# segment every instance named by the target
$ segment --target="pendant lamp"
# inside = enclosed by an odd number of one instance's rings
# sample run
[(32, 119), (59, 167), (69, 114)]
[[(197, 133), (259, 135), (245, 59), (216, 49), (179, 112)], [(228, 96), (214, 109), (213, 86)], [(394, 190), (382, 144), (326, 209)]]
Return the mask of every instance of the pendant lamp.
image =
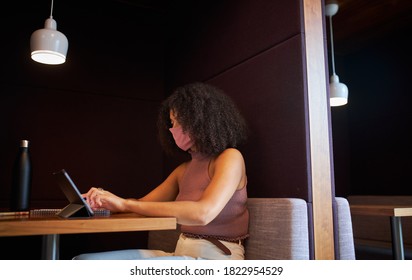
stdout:
[(50, 17), (46, 19), (45, 24), (43, 29), (36, 30), (31, 36), (30, 42), (31, 52), (31, 58), (35, 61), (40, 63), (54, 65), (61, 64), (65, 62), (68, 48), (68, 41), (65, 35), (57, 30), (57, 25), (56, 21), (52, 18), (53, 6), (53, 0), (51, 2), (51, 8)]
[(348, 100), (348, 87), (344, 84), (339, 82), (339, 78), (335, 71), (334, 51), (333, 40), (332, 15), (333, 17), (338, 11), (339, 7), (337, 3), (332, 3), (325, 6), (325, 14), (329, 17), (330, 27), (330, 33), (331, 51), (332, 71), (332, 75), (330, 78), (330, 106), (341, 106), (347, 104)]

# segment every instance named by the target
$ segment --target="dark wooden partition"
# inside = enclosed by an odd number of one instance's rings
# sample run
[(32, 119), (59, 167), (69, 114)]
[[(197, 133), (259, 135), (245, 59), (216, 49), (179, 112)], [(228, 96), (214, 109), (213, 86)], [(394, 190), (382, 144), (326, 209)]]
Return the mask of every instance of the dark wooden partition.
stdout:
[(322, 1), (263, 1), (197, 1), (187, 13), (183, 14), (177, 34), (183, 34), (173, 41), (168, 66), (167, 85), (173, 85), (198, 80), (209, 82), (224, 89), (236, 102), (248, 121), (251, 131), (249, 142), (243, 149), (247, 163), (249, 183), (247, 188), (251, 197), (299, 197), (307, 201), (313, 216), (310, 222), (313, 258), (328, 259), (334, 258), (333, 249), (331, 159), (329, 111), (326, 88), (325, 56), (322, 8)]
[[(308, 185), (308, 162), (306, 128), (304, 63), (302, 53), (303, 43), (300, 1), (222, 1), (197, 1), (197, 5), (184, 15), (182, 22), (191, 22), (190, 26), (182, 24), (178, 32), (189, 36), (177, 36), (171, 45), (177, 49), (168, 56), (172, 60), (168, 66), (167, 84), (179, 84), (196, 80), (206, 81), (222, 88), (233, 98), (247, 119), (251, 132), (248, 145), (244, 147), (248, 167), (249, 185), (249, 195), (259, 197), (299, 197), (309, 201), (310, 197)], [(190, 52), (190, 59), (186, 58)]]

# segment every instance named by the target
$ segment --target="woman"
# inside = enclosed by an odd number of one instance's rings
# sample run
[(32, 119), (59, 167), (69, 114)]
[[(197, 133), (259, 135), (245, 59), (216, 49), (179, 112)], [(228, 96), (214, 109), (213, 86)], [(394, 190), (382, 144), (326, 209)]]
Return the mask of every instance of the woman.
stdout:
[(247, 181), (244, 159), (237, 147), (246, 139), (246, 124), (232, 100), (220, 90), (210, 85), (202, 83), (194, 83), (176, 89), (173, 94), (161, 104), (158, 122), (159, 134), (162, 146), (168, 152), (176, 152), (180, 149), (190, 154), (192, 159), (180, 165), (157, 187), (141, 199), (125, 199), (99, 188), (91, 188), (84, 196), (93, 209), (104, 208), (116, 212), (133, 212), (147, 216), (175, 216), (182, 231), (174, 253), (151, 250), (127, 250), (80, 255), (74, 259), (136, 259), (161, 257), (215, 259), (244, 259), (244, 250), (242, 242), (248, 235), (248, 213), (246, 205), (247, 197), (246, 185)]

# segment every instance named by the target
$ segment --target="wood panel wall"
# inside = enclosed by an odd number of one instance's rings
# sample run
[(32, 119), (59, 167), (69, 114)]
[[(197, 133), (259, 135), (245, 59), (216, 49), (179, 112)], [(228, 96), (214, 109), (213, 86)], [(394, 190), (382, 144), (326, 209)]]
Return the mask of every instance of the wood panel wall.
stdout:
[(246, 160), (249, 180), (248, 189), (249, 195), (253, 197), (297, 197), (305, 199), (309, 204), (313, 219), (310, 224), (313, 239), (311, 245), (314, 259), (334, 259), (332, 200), (332, 182), (329, 111), (326, 88), (325, 71), (325, 55), (323, 31), (322, 1), (310, 1), (225, 1), (219, 4), (201, 1), (182, 19), (182, 23), (191, 22), (190, 26), (182, 25), (178, 30), (184, 34), (176, 38), (173, 44), (176, 48), (171, 50), (170, 73), (167, 84), (182, 83), (195, 80), (207, 81), (220, 87), (233, 97), (249, 123), (251, 131), (249, 142), (243, 149)]

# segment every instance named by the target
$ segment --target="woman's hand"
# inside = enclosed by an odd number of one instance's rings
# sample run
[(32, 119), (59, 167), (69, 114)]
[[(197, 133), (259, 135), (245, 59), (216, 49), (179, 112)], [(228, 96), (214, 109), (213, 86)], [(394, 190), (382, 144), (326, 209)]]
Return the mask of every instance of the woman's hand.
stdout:
[(126, 200), (123, 198), (117, 196), (108, 191), (101, 189), (103, 188), (98, 188), (92, 187), (87, 193), (82, 195), (93, 210), (103, 208), (109, 210), (113, 212), (124, 212), (125, 207), (124, 205)]

